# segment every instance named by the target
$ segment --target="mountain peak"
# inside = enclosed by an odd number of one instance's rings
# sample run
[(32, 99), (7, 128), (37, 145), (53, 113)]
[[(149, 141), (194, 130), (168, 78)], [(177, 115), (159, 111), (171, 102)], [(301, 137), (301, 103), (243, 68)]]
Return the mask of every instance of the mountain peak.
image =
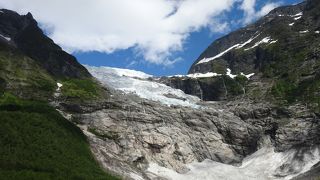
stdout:
[(7, 40), (5, 43), (13, 48), (22, 52), (26, 55), (35, 60), (45, 69), (52, 75), (56, 77), (62, 78), (67, 77), (74, 78), (78, 78), (91, 77), (88, 71), (81, 65), (77, 62), (76, 58), (64, 51), (63, 51), (61, 47), (54, 43), (52, 39), (48, 38), (38, 26), (37, 21), (33, 17), (31, 13), (27, 13), (26, 15), (20, 15), (13, 11), (2, 9), (0, 15), (0, 33), (3, 38)]
[[(267, 15), (256, 22), (229, 34), (213, 42), (199, 57), (192, 66), (189, 71), (190, 74), (195, 73), (205, 73), (213, 71), (213, 64), (219, 62), (223, 63), (226, 68), (230, 68), (232, 71), (249, 73), (258, 72), (261, 70), (259, 64), (254, 64), (251, 60), (257, 59), (259, 57), (253, 57), (259, 54), (249, 54), (254, 53), (266, 44), (276, 42), (281, 44), (287, 41), (293, 41), (293, 39), (297, 39), (304, 31), (316, 32), (319, 28), (319, 20), (316, 18), (320, 15), (316, 13), (317, 5), (312, 5), (318, 0), (311, 0), (296, 5), (280, 7), (273, 10)], [(234, 57), (235, 53), (242, 51), (244, 55), (241, 59)], [(266, 38), (271, 40), (267, 42), (261, 42)], [(252, 47), (251, 51), (247, 51)]]

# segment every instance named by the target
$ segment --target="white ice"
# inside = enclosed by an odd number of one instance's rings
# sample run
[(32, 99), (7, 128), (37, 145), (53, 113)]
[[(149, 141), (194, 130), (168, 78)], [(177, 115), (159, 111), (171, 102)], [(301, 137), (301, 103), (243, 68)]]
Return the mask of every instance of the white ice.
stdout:
[[(160, 83), (150, 81), (143, 79), (133, 78), (138, 75), (142, 75), (141, 77), (152, 77), (144, 73), (132, 70), (128, 71), (124, 69), (105, 67), (97, 67), (85, 66), (94, 77), (98, 79), (101, 83), (107, 87), (122, 91), (125, 93), (133, 93), (137, 95), (142, 98), (155, 101), (158, 101), (163, 104), (168, 105), (177, 105), (190, 107), (195, 108), (199, 108), (200, 106), (196, 104), (201, 100), (197, 97), (185, 94), (182, 90), (175, 89)], [(126, 72), (126, 76), (123, 76), (123, 72)]]
[[(290, 150), (286, 152), (275, 152), (273, 147), (265, 147), (244, 159), (240, 167), (224, 164), (207, 159), (202, 162), (196, 162), (186, 165), (191, 170), (184, 174), (177, 173), (173, 170), (163, 167), (162, 167), (152, 162), (149, 166), (148, 171), (162, 177), (172, 180), (184, 180), (188, 179), (197, 180), (219, 180), (223, 179), (234, 180), (286, 180), (290, 179), (311, 169), (311, 167), (320, 161), (319, 147), (311, 149), (303, 154), (302, 159), (296, 158), (297, 152), (296, 150)], [(281, 169), (281, 167), (291, 166), (290, 167)]]
[(153, 77), (153, 76), (140, 71), (131, 70), (129, 69), (125, 69), (109, 67), (101, 67), (105, 70), (113, 73), (118, 75), (119, 76), (124, 76), (137, 78), (146, 79), (152, 77)]

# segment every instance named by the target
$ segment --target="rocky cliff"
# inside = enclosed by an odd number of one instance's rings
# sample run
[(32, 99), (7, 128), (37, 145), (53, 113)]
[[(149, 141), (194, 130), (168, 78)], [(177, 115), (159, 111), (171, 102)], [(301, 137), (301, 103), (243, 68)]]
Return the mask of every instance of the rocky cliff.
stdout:
[[(98, 160), (105, 168), (130, 179), (152, 179), (161, 177), (167, 179), (192, 179), (202, 177), (202, 179), (220, 179), (215, 175), (220, 174), (220, 178), (239, 179), (239, 177), (243, 179), (274, 179), (278, 177), (289, 178), (305, 172), (305, 168), (313, 165), (319, 161), (319, 132), (320, 128), (319, 117), (302, 106), (294, 106), (286, 108), (280, 108), (267, 103), (263, 104), (237, 101), (226, 103), (217, 103), (199, 102), (200, 107), (196, 108), (176, 106), (169, 106), (128, 94), (124, 95), (122, 92), (114, 91), (111, 98), (103, 103), (80, 106), (73, 104), (60, 104), (59, 108), (69, 119), (80, 127), (88, 137), (93, 151)], [(203, 166), (207, 171), (196, 168), (191, 168), (195, 162), (201, 162), (198, 166)], [(229, 174), (235, 167), (240, 174), (234, 176)], [(178, 176), (163, 173), (172, 169)], [(222, 168), (226, 166), (226, 172), (219, 171), (218, 167)], [(245, 165), (248, 157), (254, 159), (249, 161), (249, 165)], [(193, 175), (198, 173), (206, 174), (205, 176)], [(269, 138), (269, 143), (265, 143), (265, 138)], [(256, 166), (262, 169), (252, 169)], [(210, 160), (213, 164), (206, 164)], [(269, 155), (275, 158), (268, 159)], [(259, 164), (253, 164), (255, 160)], [(258, 174), (248, 175), (254, 172)], [(256, 159), (260, 155), (260, 160)], [(277, 160), (280, 161), (274, 165)], [(268, 169), (269, 165), (272, 169)]]

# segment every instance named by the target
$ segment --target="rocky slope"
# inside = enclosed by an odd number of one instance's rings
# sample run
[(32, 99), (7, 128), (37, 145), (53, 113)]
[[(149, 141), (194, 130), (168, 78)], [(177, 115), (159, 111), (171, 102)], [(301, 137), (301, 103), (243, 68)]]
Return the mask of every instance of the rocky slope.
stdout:
[[(282, 7), (274, 10), (256, 23), (233, 33), (214, 42), (199, 58), (191, 68), (188, 76), (165, 77), (160, 79), (149, 78), (153, 80), (184, 91), (185, 93), (195, 95), (204, 100), (220, 100), (220, 103), (198, 102), (205, 108), (195, 109), (178, 106), (167, 107), (162, 104), (130, 95), (123, 97), (114, 92), (114, 97), (102, 107), (95, 107), (99, 110), (88, 110), (84, 107), (78, 107), (79, 112), (68, 111), (65, 106), (59, 108), (65, 111), (71, 113), (89, 137), (96, 154), (105, 167), (133, 179), (162, 177), (174, 179), (196, 178), (211, 179), (226, 178), (229, 172), (235, 171), (236, 177), (228, 177), (232, 179), (289, 179), (304, 172), (299, 178), (317, 177), (317, 165), (319, 154), (319, 82), (319, 2), (311, 0), (294, 6)], [(276, 169), (255, 169), (251, 166), (261, 167), (253, 161), (270, 161), (275, 163)], [(235, 164), (243, 162), (239, 169), (234, 170), (234, 166), (224, 166), (228, 164)], [(217, 164), (208, 162), (208, 159), (219, 163), (220, 171), (214, 168)], [(267, 173), (248, 174), (248, 170)], [(203, 171), (196, 167), (202, 167), (211, 172)], [(100, 75), (95, 75), (100, 81), (104, 82)], [(192, 161), (203, 162), (195, 166)], [(203, 176), (194, 172), (201, 172), (209, 176)], [(270, 139), (270, 143), (265, 143), (264, 138)], [(264, 152), (264, 147), (273, 147), (269, 149)], [(172, 169), (180, 173), (173, 172), (167, 169)], [(267, 163), (263, 168), (269, 167)], [(269, 151), (276, 154), (268, 154)], [(217, 174), (222, 176), (213, 176)]]
[[(141, 98), (142, 94), (128, 92), (118, 84), (115, 87), (112, 83), (120, 78), (125, 82), (134, 81), (134, 78), (122, 76), (108, 68), (94, 68), (88, 67), (91, 73), (108, 88), (114, 87), (111, 98), (104, 102), (81, 105), (66, 103), (61, 103), (57, 106), (68, 118), (82, 129), (89, 139), (93, 151), (97, 158), (104, 167), (129, 179), (154, 179), (160, 177), (170, 179), (218, 179), (222, 178), (237, 179), (262, 179), (291, 178), (309, 170), (311, 166), (319, 162), (319, 117), (302, 106), (291, 106), (287, 108), (282, 108), (266, 103), (257, 103), (245, 101), (220, 102), (197, 102), (197, 106), (191, 106), (169, 105), (161, 100), (157, 102), (145, 98)], [(138, 79), (146, 84), (150, 83), (148, 79)], [(229, 175), (231, 171), (235, 171), (235, 176)], [(170, 96), (173, 100), (180, 97)], [(123, 87), (131, 89), (124, 84)], [(154, 86), (154, 92), (158, 87)], [(165, 99), (169, 102), (175, 101)], [(203, 169), (198, 167), (203, 165)], [(111, 80), (107, 80), (109, 76)]]

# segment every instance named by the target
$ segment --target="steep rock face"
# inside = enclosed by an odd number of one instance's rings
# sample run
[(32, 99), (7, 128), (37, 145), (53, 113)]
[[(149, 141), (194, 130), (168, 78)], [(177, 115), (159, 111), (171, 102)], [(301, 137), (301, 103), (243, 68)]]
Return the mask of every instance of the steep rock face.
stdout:
[(22, 16), (13, 11), (2, 9), (0, 13), (0, 29), (1, 39), (2, 43), (8, 43), (12, 48), (17, 49), (38, 62), (39, 65), (45, 69), (52, 75), (56, 77), (62, 77), (79, 78), (92, 77), (88, 72), (83, 66), (79, 64), (73, 56), (69, 54), (64, 51), (42, 32), (42, 31), (38, 26), (36, 21), (35, 21), (30, 13), (26, 15)]
[[(123, 97), (114, 95), (114, 99), (104, 103), (101, 107), (94, 105), (93, 109), (86, 107), (80, 107), (82, 113), (79, 114), (74, 112), (71, 120), (76, 123), (82, 128), (89, 139), (94, 152), (103, 165), (107, 168), (123, 175), (130, 177), (130, 173), (138, 174), (142, 176), (148, 176), (145, 171), (149, 163), (156, 163), (162, 166), (181, 172), (187, 172), (186, 164), (207, 159), (211, 159), (219, 162), (228, 163), (239, 163), (245, 156), (254, 152), (257, 148), (259, 139), (262, 135), (262, 131), (247, 123), (231, 113), (217, 111), (213, 109), (197, 109), (178, 107), (172, 107), (164, 106), (158, 103), (145, 100), (130, 96)], [(68, 106), (61, 106), (62, 110), (68, 112)]]
[(159, 79), (155, 80), (156, 81), (167, 85), (174, 88), (179, 89), (188, 94), (196, 96), (205, 101), (218, 101), (229, 100), (234, 98), (240, 95), (245, 95), (245, 85), (237, 79), (236, 80), (224, 75), (222, 76), (207, 78), (196, 78), (182, 77), (184, 78), (178, 77), (163, 77)]
[[(74, 104), (60, 104), (59, 109), (69, 114), (69, 119), (80, 127), (88, 137), (92, 150), (99, 161), (105, 168), (129, 178), (136, 176), (147, 179), (157, 177), (146, 169), (153, 163), (183, 173), (189, 172), (186, 164), (207, 159), (228, 164), (236, 164), (241, 162), (243, 158), (253, 153), (263, 145), (263, 137), (268, 136), (276, 150), (282, 152), (294, 149), (313, 147), (320, 143), (318, 138), (320, 130), (320, 119), (313, 113), (302, 107), (293, 106), (288, 109), (283, 109), (267, 104), (259, 104), (237, 101), (226, 104), (222, 103), (203, 103), (202, 108), (198, 109), (176, 106), (167, 106), (131, 95), (124, 95), (119, 92), (114, 92), (112, 98), (103, 103), (81, 106)], [(284, 164), (282, 169), (274, 175), (283, 175), (294, 174), (297, 170), (291, 170), (287, 172), (287, 164)]]
[(245, 104), (242, 102), (235, 106), (231, 107), (231, 111), (236, 115), (246, 122), (256, 127), (264, 128), (265, 130), (264, 134), (268, 134), (271, 138), (277, 151), (285, 151), (291, 148), (298, 147), (311, 147), (315, 145), (320, 144), (319, 138), (320, 132), (320, 119), (318, 114), (314, 113), (308, 109), (304, 106), (300, 105), (295, 105), (287, 107), (280, 108), (276, 106), (269, 105), (255, 104)]

